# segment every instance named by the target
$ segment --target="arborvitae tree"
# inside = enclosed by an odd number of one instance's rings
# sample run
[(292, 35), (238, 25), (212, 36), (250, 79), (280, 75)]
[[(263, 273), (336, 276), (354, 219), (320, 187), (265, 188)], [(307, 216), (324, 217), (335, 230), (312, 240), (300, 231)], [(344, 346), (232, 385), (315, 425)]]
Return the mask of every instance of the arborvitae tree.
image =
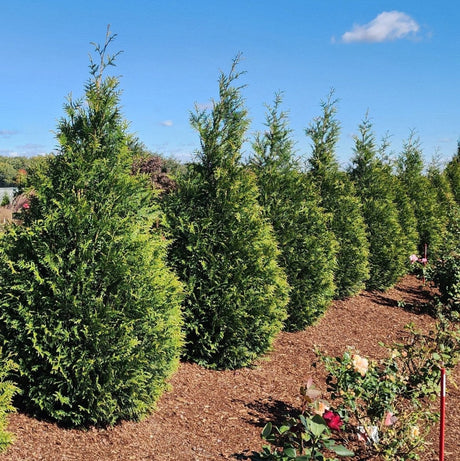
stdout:
[(397, 169), (398, 176), (408, 196), (415, 213), (417, 224), (417, 231), (419, 235), (418, 250), (419, 254), (424, 254), (424, 248), (426, 244), (431, 257), (435, 257), (438, 254), (446, 224), (440, 211), (440, 207), (436, 197), (437, 193), (428, 179), (423, 173), (424, 167), (424, 163), (419, 139), (412, 133), (404, 144), (403, 152), (398, 156)]
[(405, 272), (405, 263), (409, 255), (406, 255), (402, 243), (402, 230), (399, 221), (398, 211), (391, 190), (392, 180), (381, 161), (377, 157), (377, 150), (370, 120), (366, 117), (359, 127), (360, 135), (355, 137), (354, 155), (349, 173), (355, 184), (357, 192), (363, 202), (363, 215), (367, 226), (370, 249), (369, 261), (370, 265), (370, 277), (366, 284), (367, 289), (385, 289), (393, 285)]
[(174, 240), (170, 254), (172, 263), (187, 287), (187, 296), (184, 307), (186, 339), (186, 358), (212, 368), (235, 368), (247, 365), (267, 351), (286, 317), (286, 305), (288, 301), (288, 288), (286, 277), (277, 260), (279, 254), (271, 225), (264, 218), (258, 199), (258, 191), (254, 175), (240, 164), (241, 151), (249, 121), (239, 87), (234, 85), (239, 73), (235, 70), (239, 59), (235, 59), (229, 75), (221, 74), (219, 81), (219, 99), (213, 102), (212, 111), (196, 111), (191, 117), (192, 126), (199, 132), (201, 146), (196, 163), (190, 164), (188, 173), (178, 181), (178, 189), (167, 197), (166, 206), (171, 230)]
[(90, 76), (82, 100), (69, 100), (65, 107), (66, 117), (59, 122), (57, 134), (61, 152), (47, 161), (45, 176), (38, 169), (30, 179), (30, 206), (22, 212), (23, 225), (11, 226), (2, 236), (0, 246), (0, 336), (6, 353), (11, 354), (20, 367), (18, 383), (23, 392), (21, 406), (71, 426), (112, 424), (121, 419), (136, 419), (150, 411), (165, 388), (165, 381), (177, 367), (182, 341), (180, 304), (182, 299), (180, 283), (165, 264), (167, 243), (154, 224), (162, 218), (146, 177), (131, 175), (132, 158), (127, 124), (120, 113), (118, 78), (102, 76), (107, 66), (113, 63), (114, 56), (107, 56), (106, 50), (113, 37), (108, 31), (105, 46), (96, 48), (100, 62), (91, 61)]
[(435, 194), (439, 212), (441, 215), (441, 221), (447, 224), (451, 211), (456, 205), (456, 201), (448, 178), (441, 166), (438, 159), (434, 158), (428, 167), (427, 175), (431, 188)]
[(335, 153), (335, 148), (339, 138), (340, 128), (339, 124), (335, 117), (336, 111), (336, 101), (332, 100), (333, 92), (326, 101), (321, 102), (322, 115), (314, 120), (305, 133), (312, 138), (312, 154), (308, 160), (310, 167), (309, 173), (321, 196), (321, 204), (327, 212), (331, 214), (331, 228), (338, 242), (337, 267), (335, 274), (335, 282), (337, 286), (337, 297), (342, 298), (353, 295), (365, 287), (365, 282), (369, 277), (369, 245), (366, 233), (366, 227), (362, 212), (362, 206), (353, 184), (345, 173), (340, 172)]
[(250, 162), (251, 169), (255, 171), (260, 192), (259, 200), (267, 217), (273, 225), (281, 253), (280, 262), (286, 272), (291, 289), (286, 330), (299, 330), (313, 323), (322, 314), (329, 304), (334, 294), (333, 276), (335, 267), (335, 254), (336, 244), (333, 233), (327, 229), (328, 217), (319, 206), (319, 197), (301, 172), (293, 154), (293, 147), (285, 113), (278, 110), (282, 98), (277, 94), (274, 105), (268, 112), (266, 125), (268, 130), (262, 135), (258, 135), (253, 145), (254, 155)]
[[(402, 253), (406, 255), (411, 255), (418, 252), (419, 235), (417, 229), (417, 221), (414, 209), (406, 190), (399, 177), (394, 174), (395, 164), (393, 157), (388, 154), (387, 151), (390, 145), (388, 141), (388, 136), (385, 136), (379, 148), (379, 158), (386, 176), (391, 183), (390, 190), (390, 194), (398, 209), (399, 221), (402, 230), (401, 241), (400, 239)], [(414, 268), (408, 256), (406, 259), (406, 268), (408, 272)]]
[(459, 140), (458, 145), (457, 153), (447, 165), (445, 169), (445, 173), (450, 183), (451, 189), (457, 203), (460, 205), (460, 142)]

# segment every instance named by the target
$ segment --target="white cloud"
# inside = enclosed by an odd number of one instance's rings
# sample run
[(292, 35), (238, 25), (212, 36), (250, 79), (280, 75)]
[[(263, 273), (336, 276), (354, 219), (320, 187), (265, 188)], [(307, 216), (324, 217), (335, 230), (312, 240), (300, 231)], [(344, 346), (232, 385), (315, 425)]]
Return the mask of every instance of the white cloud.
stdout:
[(370, 22), (364, 25), (354, 25), (351, 31), (345, 32), (340, 39), (345, 43), (360, 42), (379, 42), (390, 41), (404, 38), (410, 35), (415, 36), (420, 29), (419, 24), (408, 15), (402, 12), (394, 11), (383, 12)]
[(166, 127), (170, 127), (173, 126), (173, 121), (171, 120), (165, 120), (161, 122), (161, 125)]

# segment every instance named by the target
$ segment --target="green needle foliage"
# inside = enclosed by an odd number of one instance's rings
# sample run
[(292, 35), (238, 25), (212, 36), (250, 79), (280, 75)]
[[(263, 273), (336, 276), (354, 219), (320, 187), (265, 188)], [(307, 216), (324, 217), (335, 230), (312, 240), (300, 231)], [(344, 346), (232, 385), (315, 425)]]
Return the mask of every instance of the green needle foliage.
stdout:
[(438, 201), (438, 193), (433, 185), (427, 176), (423, 174), (424, 167), (424, 163), (419, 139), (412, 133), (404, 144), (404, 148), (398, 159), (397, 166), (397, 170), (398, 176), (411, 203), (415, 214), (419, 238), (418, 247), (418, 253), (424, 255), (424, 246), (428, 244), (428, 250), (430, 259), (439, 256), (440, 248), (447, 224), (446, 214), (442, 212), (442, 203)]
[(460, 141), (459, 141), (456, 155), (452, 159), (446, 166), (445, 173), (450, 183), (452, 192), (458, 205), (460, 205)]
[(188, 173), (178, 180), (178, 189), (167, 197), (167, 213), (174, 242), (171, 246), (171, 259), (179, 276), (186, 283), (188, 295), (185, 302), (184, 317), (187, 345), (186, 358), (211, 368), (235, 368), (247, 365), (270, 348), (274, 336), (281, 330), (286, 314), (285, 306), (288, 300), (288, 287), (284, 273), (277, 263), (278, 251), (272, 228), (264, 218), (258, 200), (258, 191), (254, 175), (242, 166), (240, 162), (242, 144), (248, 124), (247, 113), (240, 93), (242, 88), (233, 85), (240, 74), (236, 72), (237, 58), (228, 75), (221, 74), (219, 81), (219, 100), (214, 101), (212, 111), (198, 111), (191, 116), (191, 124), (200, 134), (201, 148), (196, 163), (191, 164)]
[[(417, 220), (415, 215), (415, 211), (403, 183), (398, 176), (394, 174), (395, 166), (395, 161), (387, 152), (390, 145), (388, 135), (383, 138), (379, 151), (379, 159), (382, 167), (389, 181), (389, 187), (398, 211), (400, 225), (402, 230), (401, 239), (401, 248), (402, 254), (411, 255), (418, 252), (419, 235), (417, 229)], [(406, 272), (415, 269), (408, 256), (406, 259)]]
[(355, 137), (354, 155), (350, 172), (350, 177), (354, 181), (357, 193), (363, 203), (363, 215), (368, 230), (367, 234), (370, 247), (369, 261), (370, 267), (370, 277), (366, 284), (366, 289), (385, 289), (395, 284), (399, 277), (405, 273), (406, 262), (409, 255), (405, 254), (405, 247), (403, 239), (403, 232), (399, 220), (399, 213), (395, 201), (395, 196), (392, 190), (393, 180), (389, 171), (378, 157), (371, 123), (367, 116), (359, 127), (360, 135)]
[(345, 173), (340, 171), (335, 152), (336, 145), (339, 138), (340, 128), (339, 124), (335, 117), (336, 111), (336, 101), (332, 99), (333, 93), (331, 93), (326, 101), (321, 102), (322, 114), (314, 120), (305, 133), (312, 139), (312, 154), (308, 160), (310, 165), (309, 175), (319, 191), (321, 198), (321, 204), (327, 212), (331, 214), (331, 228), (338, 242), (337, 267), (335, 274), (335, 281), (337, 288), (337, 297), (342, 298), (354, 295), (365, 287), (365, 283), (369, 276), (369, 245), (366, 233), (366, 225), (363, 218), (361, 202), (353, 184)]
[(252, 169), (256, 174), (260, 192), (259, 200), (267, 217), (273, 225), (281, 253), (279, 260), (286, 272), (291, 289), (286, 330), (300, 330), (313, 323), (326, 309), (333, 297), (335, 289), (334, 280), (336, 242), (333, 233), (327, 228), (329, 217), (319, 205), (319, 197), (305, 176), (299, 170), (299, 166), (294, 158), (286, 114), (278, 110), (282, 98), (277, 94), (274, 106), (268, 109), (265, 134), (258, 135), (253, 145), (254, 155), (250, 163)]
[(89, 78), (82, 101), (69, 100), (65, 107), (67, 117), (60, 121), (57, 132), (61, 152), (49, 160), (42, 175), (38, 169), (30, 179), (34, 190), (31, 194), (30, 208), (22, 213), (23, 225), (10, 227), (0, 241), (0, 337), (6, 350), (19, 365), (19, 386), (23, 391), (21, 404), (28, 410), (71, 426), (94, 425), (105, 426), (123, 419), (137, 419), (150, 411), (166, 386), (165, 381), (177, 367), (182, 342), (180, 305), (182, 298), (180, 283), (165, 264), (167, 244), (154, 224), (162, 218), (146, 177), (131, 175), (132, 153), (128, 147), (131, 140), (120, 112), (118, 82), (116, 78), (102, 76), (107, 66), (113, 63), (114, 56), (106, 56), (106, 49), (113, 38), (108, 32), (105, 47), (96, 47), (100, 63), (91, 62)]

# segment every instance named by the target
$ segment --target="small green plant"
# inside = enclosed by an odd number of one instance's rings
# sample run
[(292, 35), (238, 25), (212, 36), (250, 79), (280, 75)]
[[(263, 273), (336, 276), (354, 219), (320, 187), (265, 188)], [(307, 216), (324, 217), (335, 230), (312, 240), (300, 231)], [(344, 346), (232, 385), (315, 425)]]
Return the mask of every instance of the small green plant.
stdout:
[(6, 430), (8, 424), (7, 417), (8, 413), (16, 411), (12, 404), (12, 400), (14, 396), (18, 391), (18, 389), (14, 383), (9, 379), (11, 372), (17, 369), (16, 364), (11, 360), (2, 356), (2, 352), (0, 348), (0, 426), (0, 452), (5, 451), (9, 444), (14, 440), (14, 436)]
[(253, 453), (252, 461), (266, 460), (287, 461), (294, 460), (301, 461), (316, 460), (320, 461), (333, 460), (329, 455), (336, 455), (344, 457), (354, 455), (354, 453), (341, 444), (337, 444), (332, 434), (341, 430), (343, 422), (338, 414), (330, 410), (325, 401), (319, 399), (321, 392), (316, 389), (310, 378), (306, 385), (300, 388), (302, 403), (299, 414), (288, 418), (279, 428), (270, 422), (266, 424), (260, 436), (271, 445), (264, 445), (261, 452)]
[(6, 191), (3, 196), (1, 201), (0, 206), (6, 206), (10, 204), (10, 198), (8, 193)]

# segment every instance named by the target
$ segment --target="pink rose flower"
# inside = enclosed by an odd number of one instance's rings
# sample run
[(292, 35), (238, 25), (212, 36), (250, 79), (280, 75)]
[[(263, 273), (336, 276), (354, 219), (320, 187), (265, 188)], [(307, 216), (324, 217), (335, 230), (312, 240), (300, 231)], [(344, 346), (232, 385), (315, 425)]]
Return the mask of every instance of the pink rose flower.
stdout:
[(417, 261), (418, 261), (418, 257), (415, 254), (412, 254), (412, 256), (411, 254), (409, 258), (412, 265), (413, 264)]
[(394, 416), (392, 412), (388, 411), (386, 414), (385, 418), (384, 423), (385, 426), (389, 426), (393, 425), (396, 421), (397, 418)]

